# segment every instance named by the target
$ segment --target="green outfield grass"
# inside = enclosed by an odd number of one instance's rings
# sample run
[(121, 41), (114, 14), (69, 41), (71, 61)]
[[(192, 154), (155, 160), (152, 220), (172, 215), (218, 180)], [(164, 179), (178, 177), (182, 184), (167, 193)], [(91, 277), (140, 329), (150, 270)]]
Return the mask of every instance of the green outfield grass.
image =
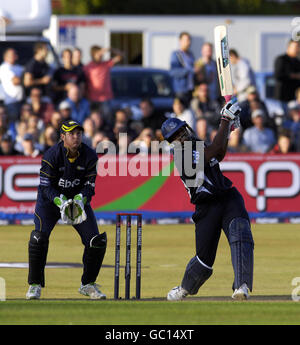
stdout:
[[(26, 301), (25, 296), (27, 289), (27, 268), (0, 268), (0, 277), (4, 278), (6, 283), (6, 301), (0, 301), (0, 325), (38, 324), (42, 325), (95, 324), (117, 325), (128, 324), (184, 325), (221, 324), (300, 324), (300, 303), (294, 302), (290, 296), (294, 288), (292, 278), (300, 276), (300, 225), (279, 224), (275, 225), (252, 225), (255, 249), (254, 288), (250, 301), (241, 302), (231, 301), (233, 275), (229, 248), (225, 235), (221, 236), (213, 275), (201, 288), (197, 296), (190, 297), (180, 302), (169, 302), (164, 298), (169, 290), (180, 283), (187, 263), (195, 253), (194, 234), (194, 225), (143, 225), (142, 280), (142, 301), (113, 301), (115, 226), (101, 226), (101, 232), (106, 230), (108, 237), (108, 248), (98, 280), (102, 290), (109, 298), (105, 301), (92, 301), (77, 292), (80, 284), (82, 268), (46, 268), (46, 286), (42, 291), (41, 301)], [(71, 227), (57, 226), (51, 236), (48, 257), (48, 262), (81, 263), (83, 248), (78, 234)], [(27, 244), (32, 227), (22, 226), (0, 227), (0, 262), (27, 262)], [(135, 241), (132, 245), (132, 294), (134, 297), (135, 279)], [(124, 296), (124, 267), (121, 272), (120, 296)], [(125, 247), (121, 253), (122, 266), (124, 266)], [(133, 240), (135, 239), (135, 225), (134, 229)]]

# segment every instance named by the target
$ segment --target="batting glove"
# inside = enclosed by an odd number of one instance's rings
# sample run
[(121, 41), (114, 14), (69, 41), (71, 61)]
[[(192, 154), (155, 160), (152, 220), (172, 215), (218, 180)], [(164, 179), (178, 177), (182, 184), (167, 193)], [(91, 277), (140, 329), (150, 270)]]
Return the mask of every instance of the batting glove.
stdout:
[(68, 224), (72, 224), (71, 209), (73, 201), (74, 200), (70, 199), (69, 200), (62, 194), (60, 194), (60, 196), (54, 198), (54, 204), (58, 207), (59, 207), (61, 215), (61, 220), (62, 218), (63, 223)]
[(73, 200), (73, 208), (74, 206), (75, 210), (73, 210), (73, 225), (79, 224), (83, 222), (87, 219), (86, 213), (84, 209), (84, 206), (86, 202), (86, 197), (83, 197), (81, 193), (76, 195), (75, 196)]
[(234, 121), (239, 115), (241, 111), (241, 108), (240, 108), (236, 98), (232, 98), (230, 101), (225, 104), (221, 111), (221, 120), (224, 120), (230, 122), (230, 121)]

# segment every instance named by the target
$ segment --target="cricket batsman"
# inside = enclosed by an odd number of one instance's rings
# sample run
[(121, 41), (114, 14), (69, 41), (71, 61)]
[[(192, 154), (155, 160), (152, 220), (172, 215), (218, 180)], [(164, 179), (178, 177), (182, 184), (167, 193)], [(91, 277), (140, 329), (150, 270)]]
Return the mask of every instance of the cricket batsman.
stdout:
[[(181, 178), (189, 194), (191, 201), (195, 206), (195, 211), (192, 217), (195, 224), (195, 231), (196, 253), (188, 263), (180, 286), (174, 287), (167, 295), (167, 299), (171, 301), (181, 300), (188, 295), (196, 295), (199, 289), (213, 273), (213, 265), (222, 228), (228, 240), (231, 251), (231, 257), (234, 274), (233, 290), (232, 299), (242, 300), (249, 298), (249, 290), (252, 291), (253, 275), (253, 257), (254, 243), (251, 231), (249, 218), (245, 206), (243, 198), (236, 188), (232, 186), (232, 182), (222, 174), (219, 165), (226, 153), (230, 132), (240, 126), (239, 119), (240, 108), (235, 99), (231, 99), (222, 109), (219, 129), (211, 145), (204, 145), (204, 168), (202, 172), (203, 178), (199, 179), (194, 178), (194, 183), (187, 185), (187, 176), (182, 168), (185, 156), (184, 142), (191, 142), (192, 164), (199, 156), (199, 152), (194, 151), (195, 144), (199, 141), (191, 128), (185, 122), (175, 118), (171, 118), (165, 121), (161, 128), (164, 139), (173, 144), (175, 153), (174, 157), (180, 153), (183, 159), (174, 159), (176, 167), (182, 171)], [(195, 176), (199, 175), (196, 170)], [(198, 179), (202, 182), (197, 184)]]
[(106, 295), (100, 291), (99, 286), (95, 283), (101, 267), (107, 246), (107, 238), (105, 232), (100, 235), (95, 216), (90, 204), (91, 199), (95, 193), (95, 185), (97, 164), (98, 158), (96, 152), (82, 142), (83, 129), (76, 121), (68, 120), (61, 125), (60, 142), (47, 150), (42, 159), (40, 174), (40, 182), (34, 216), (35, 229), (31, 233), (28, 246), (29, 262), (28, 282), (30, 286), (26, 295), (26, 299), (39, 299), (41, 294), (41, 288), (45, 286), (44, 270), (46, 263), (50, 233), (60, 218), (63, 223), (72, 225), (78, 233), (84, 246), (83, 259), (83, 271), (79, 293), (94, 299), (105, 299)]

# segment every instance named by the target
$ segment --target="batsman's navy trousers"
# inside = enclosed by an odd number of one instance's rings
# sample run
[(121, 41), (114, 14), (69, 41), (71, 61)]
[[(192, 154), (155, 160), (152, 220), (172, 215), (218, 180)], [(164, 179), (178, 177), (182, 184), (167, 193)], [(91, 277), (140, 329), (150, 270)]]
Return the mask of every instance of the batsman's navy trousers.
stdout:
[[(50, 203), (43, 204), (38, 202), (36, 205), (35, 212), (34, 216), (35, 230), (45, 233), (49, 239), (49, 237), (53, 228), (61, 217), (59, 208), (55, 205), (49, 204)], [(90, 240), (95, 236), (99, 234), (99, 232), (95, 216), (90, 204), (85, 204), (85, 210), (87, 217), (85, 221), (80, 224), (74, 225), (73, 226), (76, 230), (80, 236), (82, 242), (85, 246), (89, 246)]]
[(233, 218), (245, 218), (250, 222), (248, 214), (246, 210), (243, 198), (236, 188), (233, 187), (223, 193), (222, 196), (204, 202), (200, 205), (196, 205), (196, 210), (193, 216), (196, 228), (195, 230), (196, 234), (195, 236), (196, 240), (196, 253), (200, 260), (208, 266), (212, 267), (215, 260), (219, 240), (221, 233), (221, 229), (223, 229), (228, 239), (228, 227)]

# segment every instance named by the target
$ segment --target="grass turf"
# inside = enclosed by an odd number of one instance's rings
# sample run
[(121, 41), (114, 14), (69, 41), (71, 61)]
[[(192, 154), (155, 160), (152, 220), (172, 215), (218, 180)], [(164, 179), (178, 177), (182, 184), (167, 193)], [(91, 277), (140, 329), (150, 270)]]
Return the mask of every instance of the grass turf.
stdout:
[[(300, 230), (298, 225), (280, 224), (276, 225), (253, 225), (252, 229), (255, 243), (255, 261), (253, 293), (250, 300), (245, 302), (231, 301), (233, 275), (230, 256), (230, 251), (225, 235), (221, 236), (213, 275), (201, 288), (197, 296), (191, 296), (181, 302), (169, 302), (164, 299), (168, 290), (180, 283), (187, 262), (194, 254), (194, 225), (143, 226), (142, 278), (142, 301), (113, 301), (114, 251), (114, 226), (101, 226), (101, 232), (106, 230), (108, 237), (108, 248), (99, 277), (100, 289), (107, 294), (108, 301), (92, 301), (77, 293), (82, 272), (82, 268), (46, 268), (46, 288), (42, 290), (42, 299), (38, 301), (26, 301), (25, 296), (27, 289), (27, 268), (0, 268), (0, 277), (4, 278), (6, 283), (6, 301), (0, 302), (0, 325), (67, 325), (71, 324), (82, 325), (92, 324), (99, 325), (186, 325), (277, 324), (300, 324), (300, 313), (299, 304), (291, 300), (291, 292), (296, 287), (291, 285), (292, 279), (300, 275), (299, 262), (299, 250)], [(62, 262), (81, 263), (83, 248), (77, 233), (71, 227), (57, 226), (51, 235), (48, 257), (48, 262)], [(1, 257), (0, 262), (27, 262), (27, 245), (31, 227), (8, 226), (0, 228)], [(135, 241), (132, 243), (132, 295), (134, 295), (135, 279)], [(120, 294), (124, 297), (124, 268), (121, 272)], [(123, 245), (121, 262), (124, 266), (125, 249)]]

